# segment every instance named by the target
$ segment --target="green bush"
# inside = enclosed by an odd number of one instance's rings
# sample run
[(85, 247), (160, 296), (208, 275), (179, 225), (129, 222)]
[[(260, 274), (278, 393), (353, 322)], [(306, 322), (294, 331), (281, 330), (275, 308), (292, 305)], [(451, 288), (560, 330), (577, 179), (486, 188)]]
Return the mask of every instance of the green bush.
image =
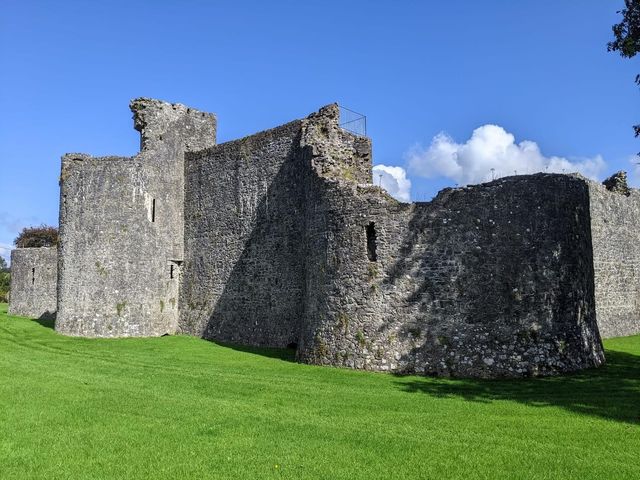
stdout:
[(0, 273), (0, 303), (8, 303), (8, 298), (10, 286), (10, 272), (7, 270), (2, 270)]
[(58, 229), (55, 227), (44, 225), (34, 227), (25, 227), (14, 241), (15, 246), (19, 248), (24, 248), (47, 247), (56, 246), (58, 243)]

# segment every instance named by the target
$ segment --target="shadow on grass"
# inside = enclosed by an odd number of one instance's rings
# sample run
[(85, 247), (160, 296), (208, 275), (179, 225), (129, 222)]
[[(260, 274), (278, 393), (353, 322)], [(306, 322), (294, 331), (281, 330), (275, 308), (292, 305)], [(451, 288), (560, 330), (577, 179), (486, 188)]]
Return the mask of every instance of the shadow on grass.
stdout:
[(34, 319), (32, 320), (37, 323), (43, 327), (51, 329), (54, 329), (56, 316), (55, 313), (46, 312), (39, 317), (40, 318)]
[(43, 327), (51, 329), (54, 329), (55, 323), (55, 319), (45, 319), (40, 318), (36, 319), (32, 320), (37, 323)]
[(640, 357), (623, 352), (606, 351), (607, 364), (600, 368), (562, 376), (516, 380), (490, 380), (468, 379), (460, 380), (429, 378), (397, 381), (399, 388), (412, 393), (421, 393), (439, 397), (458, 397), (475, 402), (490, 402), (500, 400), (516, 401), (534, 407), (554, 406), (563, 408), (569, 411), (633, 424), (640, 424)]
[(215, 344), (238, 351), (262, 356), (272, 358), (278, 359), (289, 362), (295, 362), (296, 351), (292, 348), (279, 348), (259, 347), (255, 347), (233, 344), (231, 344), (215, 341)]

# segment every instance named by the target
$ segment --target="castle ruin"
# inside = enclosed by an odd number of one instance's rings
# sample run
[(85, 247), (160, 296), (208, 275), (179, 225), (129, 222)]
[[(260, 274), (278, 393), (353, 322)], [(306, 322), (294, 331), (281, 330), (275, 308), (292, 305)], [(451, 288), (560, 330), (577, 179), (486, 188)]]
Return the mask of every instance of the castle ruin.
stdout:
[[(10, 312), (34, 317), (57, 304), (56, 330), (62, 334), (87, 337), (120, 337), (186, 334), (230, 344), (295, 348), (299, 362), (402, 373), (478, 377), (512, 377), (555, 374), (597, 366), (605, 362), (601, 338), (640, 333), (640, 193), (613, 179), (606, 187), (576, 175), (544, 174), (513, 176), (478, 185), (442, 190), (431, 202), (401, 203), (372, 183), (371, 140), (340, 128), (338, 105), (330, 105), (305, 118), (231, 142), (216, 144), (216, 116), (179, 105), (143, 98), (131, 102), (135, 127), (141, 134), (141, 153), (131, 158), (68, 154), (63, 157), (60, 179), (60, 242), (58, 250), (18, 249), (12, 256), (13, 279)], [(36, 288), (36, 275), (57, 268), (57, 275), (43, 275)]]

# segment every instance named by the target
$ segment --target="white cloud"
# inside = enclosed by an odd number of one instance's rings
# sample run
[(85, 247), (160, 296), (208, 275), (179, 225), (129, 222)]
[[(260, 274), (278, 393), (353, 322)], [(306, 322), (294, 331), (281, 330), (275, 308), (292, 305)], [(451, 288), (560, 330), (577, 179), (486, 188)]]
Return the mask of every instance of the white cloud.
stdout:
[(427, 178), (446, 177), (462, 185), (487, 181), (494, 177), (541, 172), (569, 173), (578, 172), (589, 178), (597, 179), (605, 168), (606, 164), (600, 155), (590, 158), (570, 159), (555, 156), (549, 157), (544, 156), (535, 142), (526, 140), (519, 143), (515, 143), (515, 137), (500, 126), (488, 124), (474, 130), (471, 137), (463, 144), (456, 143), (446, 132), (436, 135), (427, 149), (417, 145), (406, 154), (410, 174)]
[(406, 172), (404, 168), (396, 166), (376, 165), (373, 168), (373, 184), (381, 186), (392, 196), (398, 200), (405, 202), (410, 202), (410, 197), (411, 182), (406, 176)]

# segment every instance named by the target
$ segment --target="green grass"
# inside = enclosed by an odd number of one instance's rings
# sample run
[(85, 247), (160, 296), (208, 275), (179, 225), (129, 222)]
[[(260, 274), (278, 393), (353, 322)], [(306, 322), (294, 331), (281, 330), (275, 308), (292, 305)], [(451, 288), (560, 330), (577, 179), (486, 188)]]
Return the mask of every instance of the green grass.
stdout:
[(96, 340), (63, 337), (53, 332), (51, 323), (7, 316), (6, 305), (0, 305), (0, 478), (94, 479), (277, 478), (371, 479), (376, 478), (527, 478), (640, 478), (640, 336), (607, 340), (607, 367), (564, 377), (509, 381), (451, 380), (396, 376), (295, 364), (289, 354), (276, 350), (235, 349), (184, 336), (149, 339)]

